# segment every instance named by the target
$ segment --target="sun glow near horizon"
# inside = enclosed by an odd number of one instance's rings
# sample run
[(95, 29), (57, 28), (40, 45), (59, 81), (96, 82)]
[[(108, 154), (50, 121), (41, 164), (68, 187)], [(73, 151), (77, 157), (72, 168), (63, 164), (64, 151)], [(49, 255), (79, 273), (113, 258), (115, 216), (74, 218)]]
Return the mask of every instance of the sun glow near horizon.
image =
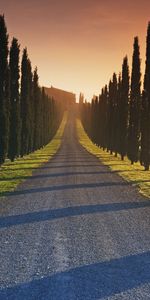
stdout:
[(139, 1), (127, 1), (121, 4), (119, 0), (114, 0), (113, 4), (108, 0), (104, 2), (87, 0), (73, 2), (68, 0), (49, 2), (47, 0), (39, 1), (32, 0), (29, 2), (22, 2), (15, 0), (11, 3), (7, 0), (1, 0), (1, 12), (5, 14), (6, 21), (11, 40), (12, 36), (17, 37), (22, 48), (27, 47), (30, 59), (33, 67), (37, 65), (40, 79), (40, 84), (44, 86), (52, 86), (76, 93), (77, 97), (81, 91), (89, 102), (94, 94), (100, 94), (102, 87), (107, 84), (112, 76), (113, 72), (117, 73), (121, 72), (123, 57), (128, 54), (130, 70), (131, 72), (131, 67), (134, 36), (139, 36), (140, 49), (142, 62), (142, 74), (144, 73), (145, 65), (145, 49), (147, 24), (149, 20), (149, 14), (150, 4), (147, 0)]

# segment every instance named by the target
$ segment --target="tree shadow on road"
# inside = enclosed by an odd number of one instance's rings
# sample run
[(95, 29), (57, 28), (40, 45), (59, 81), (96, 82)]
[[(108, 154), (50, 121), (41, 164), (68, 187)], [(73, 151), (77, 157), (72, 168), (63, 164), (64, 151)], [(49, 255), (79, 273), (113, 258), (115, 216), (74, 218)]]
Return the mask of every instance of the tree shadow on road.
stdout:
[[(120, 170), (116, 171), (112, 171), (108, 169), (107, 171), (93, 171), (89, 172), (85, 171), (81, 172), (80, 171), (72, 172), (65, 172), (42, 174), (33, 175), (27, 176), (29, 175), (23, 176), (15, 176), (10, 178), (9, 175), (7, 178), (6, 176), (1, 178), (0, 177), (0, 181), (12, 181), (18, 179), (32, 179), (34, 180), (39, 179), (52, 178), (59, 177), (76, 176), (98, 175), (107, 174), (116, 174), (121, 172), (125, 172), (127, 171), (122, 171)], [(135, 180), (131, 181), (132, 184), (137, 183), (137, 184), (141, 182), (149, 182), (150, 180), (138, 180), (136, 181)]]
[[(81, 168), (79, 167), (83, 168), (83, 166), (83, 165), (78, 164), (80, 165), (74, 164), (75, 165), (70, 164), (72, 165), (53, 165), (50, 163), (49, 165), (48, 163), (42, 166), (37, 168), (38, 167), (33, 168), (35, 167), (31, 167), (15, 168), (9, 168), (9, 171), (14, 171), (15, 173), (17, 169), (18, 171), (23, 170), (28, 170), (33, 169), (34, 171), (34, 169), (38, 170), (47, 169), (57, 169), (74, 168), (78, 167)], [(92, 165), (88, 164), (88, 165), (84, 165), (84, 168), (85, 167), (89, 168), (90, 167), (99, 167), (100, 169), (101, 165), (97, 164), (95, 165), (91, 164)]]
[(6, 195), (11, 196), (16, 196), (29, 194), (42, 193), (47, 192), (60, 191), (80, 189), (84, 189), (99, 188), (103, 188), (121, 186), (127, 186), (131, 185), (131, 183), (124, 181), (112, 181), (108, 182), (104, 181), (106, 182), (90, 183), (71, 184), (65, 185), (60, 185), (43, 187), (27, 189), (18, 190), (13, 192), (10, 192)]
[(86, 215), (91, 214), (114, 212), (132, 209), (149, 208), (150, 208), (150, 202), (148, 201), (144, 201), (142, 202), (134, 202), (112, 203), (103, 204), (89, 205), (85, 205), (62, 208), (48, 210), (46, 211), (32, 212), (24, 214), (9, 216), (4, 217), (0, 218), (0, 228), (5, 228), (18, 225), (28, 224), (38, 222), (47, 221), (69, 217)]
[(63, 300), (94, 300), (114, 296), (121, 293), (137, 288), (144, 284), (150, 284), (150, 251), (140, 254), (136, 254), (107, 261), (87, 265), (79, 266), (75, 268), (51, 275), (49, 274), (43, 278), (38, 278), (43, 275), (41, 273), (39, 277), (32, 278), (31, 282), (23, 283), (9, 288), (5, 288), (0, 291), (0, 299), (14, 300), (30, 300), (39, 299), (44, 300), (48, 299)]
[(0, 178), (0, 181), (9, 181), (17, 179), (37, 179), (59, 177), (75, 176), (79, 176), (84, 175), (82, 176), (93, 175), (98, 175), (107, 174), (116, 173), (116, 171), (111, 171), (107, 170), (109, 171), (93, 171), (89, 172), (85, 171), (81, 172), (80, 171), (72, 172), (64, 172), (43, 174), (42, 173), (40, 174), (28, 176), (22, 176), (22, 177), (18, 175), (19, 176), (11, 177), (6, 177)]

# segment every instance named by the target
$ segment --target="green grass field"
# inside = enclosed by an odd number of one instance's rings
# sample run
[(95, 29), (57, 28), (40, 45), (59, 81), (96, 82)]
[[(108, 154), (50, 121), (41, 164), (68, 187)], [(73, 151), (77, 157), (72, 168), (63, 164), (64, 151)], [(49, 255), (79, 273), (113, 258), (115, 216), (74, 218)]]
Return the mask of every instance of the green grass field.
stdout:
[(49, 144), (48, 144), (43, 148), (32, 153), (22, 158), (17, 159), (13, 162), (8, 161), (4, 163), (0, 169), (0, 196), (4, 196), (7, 193), (15, 190), (15, 189), (19, 184), (30, 176), (32, 175), (33, 170), (39, 167), (43, 164), (49, 161), (58, 150), (61, 144), (62, 137), (67, 120), (67, 113), (65, 113), (63, 119), (59, 128), (56, 134)]
[(124, 161), (121, 161), (120, 156), (116, 157), (104, 151), (92, 143), (92, 142), (84, 130), (80, 120), (78, 118), (77, 123), (77, 129), (79, 140), (81, 144), (86, 150), (100, 159), (104, 164), (109, 166), (111, 170), (115, 171), (126, 180), (131, 182), (133, 185), (137, 186), (140, 192), (141, 193), (146, 196), (150, 198), (150, 171), (144, 171), (144, 168), (139, 164), (141, 163), (136, 163), (132, 166), (130, 162), (126, 157)]

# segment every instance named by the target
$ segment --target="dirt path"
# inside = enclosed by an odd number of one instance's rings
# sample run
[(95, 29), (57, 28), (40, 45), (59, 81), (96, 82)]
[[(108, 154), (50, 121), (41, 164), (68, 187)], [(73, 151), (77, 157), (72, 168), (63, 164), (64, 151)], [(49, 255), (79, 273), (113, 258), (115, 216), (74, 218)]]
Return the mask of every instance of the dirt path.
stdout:
[(0, 299), (25, 300), (33, 299), (46, 300), (67, 300), (118, 299), (150, 299), (150, 201), (138, 194), (137, 190), (127, 183), (115, 173), (111, 172), (106, 166), (101, 165), (98, 159), (86, 152), (78, 143), (75, 130), (75, 123), (70, 119), (66, 128), (61, 148), (55, 157), (51, 161), (35, 172), (32, 177), (22, 184), (15, 193), (0, 201), (0, 210), (2, 214), (0, 220), (0, 237), (1, 241), (0, 248)]

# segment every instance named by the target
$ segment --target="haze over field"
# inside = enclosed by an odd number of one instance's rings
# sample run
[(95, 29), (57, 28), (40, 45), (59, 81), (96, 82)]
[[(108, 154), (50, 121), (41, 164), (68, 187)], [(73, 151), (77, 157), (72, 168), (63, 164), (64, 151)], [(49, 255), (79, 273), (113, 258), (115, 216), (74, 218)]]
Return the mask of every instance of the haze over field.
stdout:
[(127, 1), (111, 0), (102, 1), (98, 0), (78, 0), (74, 1), (64, 0), (60, 1), (46, 0), (32, 0), (24, 2), (17, 0), (10, 1), (8, 0), (1, 0), (1, 13), (4, 13), (7, 19), (8, 29), (11, 37), (15, 35), (23, 47), (27, 46), (28, 50), (33, 66), (38, 64), (41, 85), (49, 86), (51, 85), (78, 93), (82, 91), (88, 99), (92, 97), (93, 93), (99, 93), (103, 85), (107, 83), (114, 71), (118, 72), (121, 71), (122, 59), (127, 53), (131, 62), (133, 40), (134, 36), (139, 35), (141, 49), (142, 67), (144, 70), (145, 54), (145, 40), (147, 24), (149, 19), (150, 3), (148, 0)]

